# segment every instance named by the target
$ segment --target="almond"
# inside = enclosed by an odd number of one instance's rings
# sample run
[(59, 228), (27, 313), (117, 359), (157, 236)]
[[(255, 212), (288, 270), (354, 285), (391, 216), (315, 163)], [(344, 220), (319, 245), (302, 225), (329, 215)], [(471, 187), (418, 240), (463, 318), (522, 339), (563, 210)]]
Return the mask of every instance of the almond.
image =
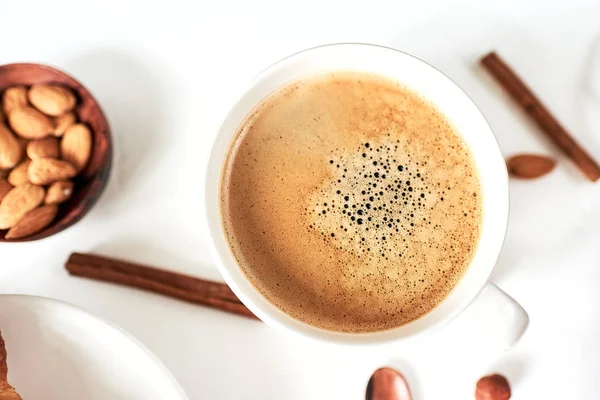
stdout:
[(48, 226), (55, 218), (59, 208), (55, 205), (45, 205), (28, 212), (21, 220), (8, 231), (5, 237), (7, 239), (19, 239), (37, 233)]
[(497, 374), (483, 377), (477, 382), (475, 396), (476, 400), (509, 400), (511, 396), (511, 389), (508, 380), (504, 376)]
[(13, 169), (10, 173), (8, 177), (8, 182), (13, 186), (18, 186), (24, 183), (29, 182), (28, 175), (28, 171), (29, 165), (31, 161), (30, 160), (26, 160)]
[(5, 90), (2, 99), (2, 109), (5, 115), (8, 116), (12, 110), (28, 106), (27, 95), (27, 89), (22, 86), (14, 86), (16, 87), (11, 87)]
[(13, 186), (5, 179), (0, 179), (0, 203), (2, 200), (9, 191), (12, 190)]
[(80, 172), (87, 164), (91, 153), (92, 139), (91, 132), (85, 124), (78, 123), (69, 127), (64, 134), (61, 143), (61, 149), (62, 159), (73, 165)]
[(57, 138), (53, 137), (48, 137), (48, 138), (30, 141), (27, 145), (27, 154), (30, 159), (47, 158), (59, 158), (59, 142)]
[(51, 118), (31, 107), (25, 107), (12, 110), (10, 114), (8, 114), (8, 120), (10, 125), (16, 134), (26, 139), (40, 139), (48, 136), (54, 132), (54, 128)]
[(73, 188), (74, 184), (70, 181), (57, 181), (50, 185), (47, 191), (46, 196), (44, 200), (45, 204), (58, 204), (62, 203), (70, 198), (73, 192)]
[(39, 185), (46, 185), (61, 180), (66, 180), (74, 177), (77, 173), (76, 169), (68, 162), (50, 158), (39, 158), (41, 159), (32, 160), (28, 170), (29, 181), (34, 184)]
[(73, 112), (69, 112), (62, 115), (55, 117), (53, 123), (54, 121), (55, 128), (54, 132), (54, 136), (61, 137), (69, 126), (73, 125), (77, 120), (75, 115)]
[(19, 141), (15, 135), (0, 121), (0, 169), (10, 169), (15, 167), (21, 160), (23, 155), (23, 151)]
[(10, 228), (22, 219), (24, 215), (41, 204), (44, 198), (45, 190), (41, 187), (30, 183), (26, 183), (10, 190), (4, 197), (0, 205), (0, 230)]
[(518, 178), (529, 179), (537, 178), (547, 174), (553, 170), (556, 164), (555, 160), (547, 156), (531, 154), (522, 154), (516, 155), (508, 159), (507, 163), (507, 167), (511, 175), (512, 175)]
[(28, 92), (28, 99), (33, 106), (45, 114), (51, 116), (58, 116), (72, 110), (75, 106), (76, 100), (74, 93), (69, 89), (62, 86), (49, 84), (38, 84), (31, 87)]

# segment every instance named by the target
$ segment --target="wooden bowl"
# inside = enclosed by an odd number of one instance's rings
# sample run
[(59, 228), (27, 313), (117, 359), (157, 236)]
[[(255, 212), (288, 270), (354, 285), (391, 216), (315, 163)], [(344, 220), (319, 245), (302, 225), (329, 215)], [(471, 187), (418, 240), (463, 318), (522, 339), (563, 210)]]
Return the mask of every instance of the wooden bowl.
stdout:
[(86, 167), (74, 180), (74, 189), (72, 197), (66, 202), (60, 205), (57, 217), (50, 225), (38, 233), (24, 238), (12, 240), (4, 238), (7, 231), (0, 231), (0, 242), (24, 242), (42, 239), (64, 230), (79, 221), (94, 205), (105, 187), (108, 180), (111, 167), (112, 155), (112, 143), (110, 131), (107, 120), (101, 108), (89, 91), (75, 79), (63, 72), (51, 67), (39, 64), (19, 63), (0, 66), (0, 93), (12, 86), (21, 85), (28, 86), (41, 83), (57, 83), (69, 87), (77, 96), (78, 102), (75, 112), (79, 121), (87, 124), (92, 132), (92, 150), (90, 159)]

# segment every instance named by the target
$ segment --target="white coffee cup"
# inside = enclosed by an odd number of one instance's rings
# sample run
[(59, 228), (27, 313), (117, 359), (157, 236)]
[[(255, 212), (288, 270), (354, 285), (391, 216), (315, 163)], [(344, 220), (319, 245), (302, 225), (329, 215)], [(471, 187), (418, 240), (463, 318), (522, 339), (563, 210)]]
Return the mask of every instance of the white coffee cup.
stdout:
[[(213, 257), (225, 281), (246, 306), (268, 325), (312, 338), (339, 343), (375, 344), (404, 339), (440, 328), (467, 308), (474, 301), (486, 302), (487, 314), (503, 327), (498, 332), (500, 344), (509, 349), (521, 336), (528, 325), (528, 315), (521, 306), (489, 280), (503, 243), (507, 226), (509, 207), (508, 178), (505, 163), (492, 130), (477, 107), (457, 85), (442, 73), (428, 64), (410, 55), (393, 49), (367, 44), (335, 44), (310, 49), (293, 55), (278, 62), (265, 70), (254, 79), (224, 120), (214, 143), (208, 166), (206, 185), (206, 214), (211, 236)], [(246, 278), (230, 250), (221, 221), (219, 194), (220, 176), (229, 145), (239, 126), (251, 110), (270, 93), (287, 83), (308, 75), (329, 70), (353, 70), (379, 74), (400, 82), (419, 93), (438, 107), (454, 125), (472, 151), (481, 181), (483, 200), (483, 216), (481, 237), (471, 265), (448, 297), (429, 313), (412, 322), (391, 330), (369, 333), (343, 333), (327, 331), (304, 323), (288, 315), (269, 302)]]

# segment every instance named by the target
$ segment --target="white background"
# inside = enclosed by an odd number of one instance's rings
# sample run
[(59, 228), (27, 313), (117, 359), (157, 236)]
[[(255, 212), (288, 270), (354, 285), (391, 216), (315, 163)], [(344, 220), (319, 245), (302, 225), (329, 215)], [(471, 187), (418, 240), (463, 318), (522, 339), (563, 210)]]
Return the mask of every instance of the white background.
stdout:
[[(600, 203), (600, 184), (589, 183), (536, 129), (477, 65), (478, 57), (495, 48), (525, 79), (585, 146), (600, 159), (600, 1), (360, 1), (195, 1), (131, 2), (112, 0), (92, 1), (3, 1), (1, 5), (0, 64), (20, 61), (47, 62), (74, 75), (94, 93), (106, 112), (114, 134), (116, 157), (109, 187), (89, 216), (68, 231), (37, 243), (0, 245), (0, 293), (27, 293), (61, 299), (80, 306), (129, 330), (154, 352), (173, 373), (192, 399), (362, 399), (370, 372), (385, 364), (400, 368), (410, 380), (416, 400), (471, 399), (477, 377), (495, 371), (505, 374), (513, 383), (514, 399), (600, 399)], [(467, 312), (442, 331), (418, 342), (375, 349), (336, 347), (289, 337), (257, 322), (146, 293), (68, 276), (62, 267), (71, 251), (91, 251), (146, 263), (202, 277), (220, 279), (208, 255), (202, 208), (205, 163), (219, 124), (248, 81), (266, 66), (289, 54), (318, 44), (351, 41), (368, 42), (400, 48), (433, 64), (459, 83), (481, 108), (496, 132), (505, 155), (528, 150), (556, 155), (559, 166), (550, 176), (533, 182), (511, 182), (511, 217), (507, 240), (494, 274), (495, 281), (522, 303), (532, 317), (528, 333), (513, 351), (504, 354), (491, 347), (473, 315)]]

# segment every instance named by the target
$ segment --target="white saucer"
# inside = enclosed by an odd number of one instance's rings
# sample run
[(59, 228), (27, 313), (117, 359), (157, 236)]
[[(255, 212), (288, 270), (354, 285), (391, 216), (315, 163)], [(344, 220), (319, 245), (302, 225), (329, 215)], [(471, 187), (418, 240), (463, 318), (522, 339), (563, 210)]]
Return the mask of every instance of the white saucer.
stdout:
[(5, 340), (8, 354), (9, 381), (26, 400), (189, 400), (176, 381), (156, 357), (132, 336), (119, 328), (71, 305), (57, 301), (38, 297), (17, 295), (1, 295), (0, 300), (0, 329)]

